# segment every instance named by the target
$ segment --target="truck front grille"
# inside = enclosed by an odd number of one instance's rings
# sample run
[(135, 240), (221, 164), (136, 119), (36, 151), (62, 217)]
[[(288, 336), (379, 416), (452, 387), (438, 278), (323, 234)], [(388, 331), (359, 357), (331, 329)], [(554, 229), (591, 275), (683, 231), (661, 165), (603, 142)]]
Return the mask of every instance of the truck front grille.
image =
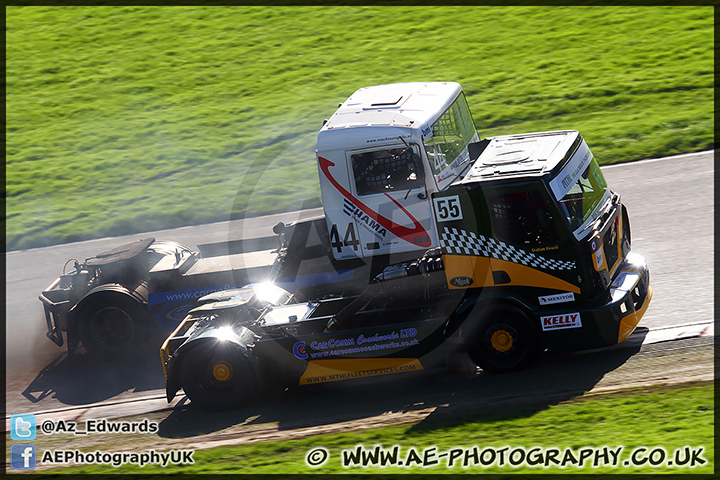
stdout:
[(613, 270), (619, 258), (618, 249), (618, 220), (617, 216), (615, 221), (605, 235), (604, 240), (604, 250), (607, 262), (609, 272)]

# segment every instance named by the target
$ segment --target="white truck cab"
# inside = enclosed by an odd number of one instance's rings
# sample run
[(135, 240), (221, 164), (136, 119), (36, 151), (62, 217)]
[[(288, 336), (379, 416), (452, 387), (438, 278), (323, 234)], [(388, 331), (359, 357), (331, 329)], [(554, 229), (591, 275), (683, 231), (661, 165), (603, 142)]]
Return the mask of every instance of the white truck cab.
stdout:
[(332, 251), (335, 260), (400, 253), (436, 247), (439, 243), (432, 215), (431, 193), (443, 190), (471, 166), (467, 144), (480, 140), (460, 84), (453, 82), (415, 82), (364, 87), (352, 94), (327, 121), (318, 134), (317, 155), (322, 196)]

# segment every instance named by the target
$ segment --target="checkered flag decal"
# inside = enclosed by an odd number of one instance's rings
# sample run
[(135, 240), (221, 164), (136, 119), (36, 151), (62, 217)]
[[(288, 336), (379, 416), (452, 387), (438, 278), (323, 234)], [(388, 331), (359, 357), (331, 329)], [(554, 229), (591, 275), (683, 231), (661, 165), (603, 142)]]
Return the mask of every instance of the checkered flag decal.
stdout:
[(532, 267), (553, 270), (570, 270), (575, 268), (575, 262), (552, 260), (533, 254), (496, 240), (482, 235), (477, 235), (473, 232), (469, 233), (462, 229), (451, 228), (445, 227), (440, 239), (440, 243), (444, 253), (451, 254), (469, 255), (489, 257), (521, 264)]

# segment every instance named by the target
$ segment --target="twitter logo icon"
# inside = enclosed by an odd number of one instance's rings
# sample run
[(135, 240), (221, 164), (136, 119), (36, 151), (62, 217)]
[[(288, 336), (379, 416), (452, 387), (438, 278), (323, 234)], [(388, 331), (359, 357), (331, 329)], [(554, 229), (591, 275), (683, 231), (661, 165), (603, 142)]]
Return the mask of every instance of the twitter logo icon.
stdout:
[(19, 415), (12, 415), (10, 425), (11, 440), (34, 440), (36, 437), (36, 430), (37, 420), (35, 415), (31, 414), (23, 414)]

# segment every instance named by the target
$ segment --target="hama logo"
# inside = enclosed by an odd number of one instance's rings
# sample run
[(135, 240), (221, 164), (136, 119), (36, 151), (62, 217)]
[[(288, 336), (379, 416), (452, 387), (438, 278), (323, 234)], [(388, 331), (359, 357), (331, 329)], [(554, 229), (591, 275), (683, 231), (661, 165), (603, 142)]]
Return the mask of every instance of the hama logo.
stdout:
[(578, 328), (582, 327), (580, 315), (579, 313), (573, 313), (569, 314), (540, 317), (543, 331), (555, 330), (571, 328)]
[(383, 228), (381, 224), (371, 219), (369, 215), (363, 212), (359, 207), (355, 206), (352, 202), (347, 199), (344, 199), (343, 212), (348, 216), (358, 221), (360, 225), (368, 231), (374, 234), (378, 239), (384, 239), (387, 233), (386, 228)]
[(467, 287), (471, 285), (474, 281), (472, 278), (464, 276), (459, 276), (451, 279), (449, 282), (452, 286), (459, 287)]

